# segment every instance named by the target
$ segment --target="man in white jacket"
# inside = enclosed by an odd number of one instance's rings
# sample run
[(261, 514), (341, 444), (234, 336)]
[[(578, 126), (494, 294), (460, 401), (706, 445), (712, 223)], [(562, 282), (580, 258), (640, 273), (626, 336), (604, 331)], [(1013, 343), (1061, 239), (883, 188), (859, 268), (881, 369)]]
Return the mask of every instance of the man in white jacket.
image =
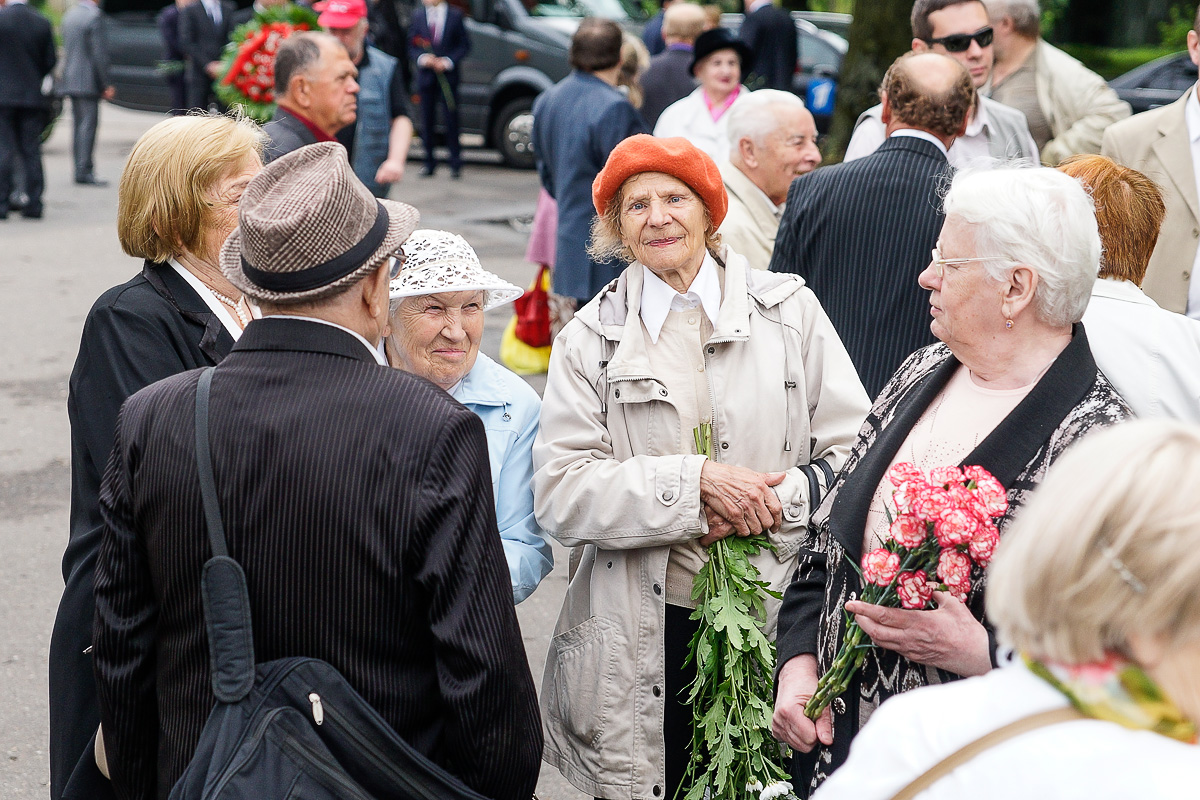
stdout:
[(1040, 10), (1037, 0), (984, 0), (994, 32), (995, 58), (991, 88), (991, 98), (1023, 111), (1044, 163), (1053, 167), (1072, 154), (1099, 153), (1104, 132), (1109, 125), (1131, 115), (1131, 107), (1119, 98), (1101, 77), (1070, 56), (1040, 38)]

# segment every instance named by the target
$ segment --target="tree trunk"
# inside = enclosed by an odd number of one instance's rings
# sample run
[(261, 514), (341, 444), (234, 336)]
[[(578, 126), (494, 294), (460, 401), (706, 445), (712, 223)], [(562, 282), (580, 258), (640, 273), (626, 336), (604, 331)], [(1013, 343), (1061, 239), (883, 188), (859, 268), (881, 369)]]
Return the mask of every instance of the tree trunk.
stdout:
[(877, 89), (887, 69), (895, 59), (910, 49), (912, 39), (910, 21), (912, 0), (856, 0), (849, 36), (849, 48), (841, 66), (833, 121), (826, 153), (826, 164), (841, 160), (858, 116), (865, 110), (878, 103)]

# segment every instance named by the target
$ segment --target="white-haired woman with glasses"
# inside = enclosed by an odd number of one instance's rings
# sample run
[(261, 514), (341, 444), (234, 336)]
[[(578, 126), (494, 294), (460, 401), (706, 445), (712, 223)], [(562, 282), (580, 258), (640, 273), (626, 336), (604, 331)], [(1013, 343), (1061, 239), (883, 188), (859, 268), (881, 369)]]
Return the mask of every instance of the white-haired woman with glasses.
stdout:
[(483, 269), (475, 252), (462, 237), (444, 231), (417, 230), (403, 243), (403, 255), (392, 263), (399, 273), (391, 282), (391, 332), (384, 343), (389, 364), (427, 379), (447, 392), (482, 419), (487, 437), (497, 523), (509, 568), (515, 604), (527, 598), (553, 566), (551, 547), (534, 519), (532, 489), (532, 446), (538, 430), (541, 400), (524, 380), (480, 352), (485, 311), (508, 303), (523, 293), (520, 288)]
[[(930, 294), (931, 330), (942, 341), (911, 355), (879, 394), (839, 478), (813, 519), (812, 535), (780, 612), (778, 688), (774, 722), (775, 735), (795, 748), (794, 777), (801, 786), (813, 788), (843, 763), (860, 724), (886, 699), (909, 689), (987, 672), (994, 666), (995, 637), (985, 622), (982, 571), (977, 568), (965, 603), (939, 591), (935, 610), (899, 610), (856, 602), (861, 585), (856, 566), (888, 536), (891, 484), (883, 477), (891, 465), (908, 461), (924, 472), (939, 467), (978, 465), (990, 471), (1006, 489), (1010, 512), (998, 521), (1002, 537), (1013, 514), (1059, 454), (1089, 430), (1127, 420), (1133, 413), (1096, 366), (1081, 321), (1099, 266), (1101, 247), (1092, 202), (1079, 183), (1051, 169), (1007, 169), (957, 173), (945, 199), (946, 219), (930, 264), (918, 278)], [(847, 622), (844, 611), (854, 615), (875, 644), (847, 690), (815, 723), (804, 716), (802, 708), (837, 652)]]
[(848, 763), (817, 792), (818, 800), (887, 800), (961, 747), (1021, 720), (1056, 710), (1066, 721), (1051, 721), (996, 744), (932, 781), (922, 798), (998, 799), (1085, 797), (1164, 799), (1190, 795), (1200, 783), (1200, 748), (1197, 744), (1200, 700), (1200, 498), (1178, 487), (1200, 483), (1200, 427), (1177, 422), (1139, 421), (1103, 431), (1074, 447), (1054, 467), (1008, 533), (989, 569), (988, 606), (1001, 642), (1017, 651), (1012, 663), (983, 677), (920, 690), (885, 703), (855, 740)]

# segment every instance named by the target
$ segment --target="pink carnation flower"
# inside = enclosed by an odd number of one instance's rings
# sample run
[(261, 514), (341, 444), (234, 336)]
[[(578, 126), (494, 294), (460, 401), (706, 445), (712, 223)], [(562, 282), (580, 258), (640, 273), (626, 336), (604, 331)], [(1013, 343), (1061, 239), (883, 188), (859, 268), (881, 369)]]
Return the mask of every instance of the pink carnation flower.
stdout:
[(896, 510), (900, 514), (909, 514), (913, 509), (913, 505), (926, 485), (923, 481), (908, 481), (900, 484), (897, 489), (893, 492), (893, 500)]
[(940, 546), (944, 548), (950, 548), (969, 542), (974, 536), (978, 528), (979, 524), (974, 514), (967, 510), (960, 508), (951, 508), (940, 515), (935, 524), (934, 533)]
[(922, 472), (909, 462), (900, 462), (889, 468), (885, 476), (892, 484), (898, 487), (907, 482), (914, 482), (918, 484), (925, 484), (925, 478)]
[(898, 544), (908, 549), (914, 549), (918, 547), (925, 541), (927, 534), (926, 525), (915, 517), (907, 514), (899, 517), (892, 524), (889, 530), (890, 537)]
[(999, 534), (994, 525), (980, 525), (978, 530), (968, 544), (968, 551), (971, 557), (979, 566), (984, 567), (989, 563), (1000, 540)]
[(946, 584), (948, 593), (961, 602), (966, 603), (970, 589), (970, 583), (968, 581), (962, 584)]
[(939, 486), (953, 485), (957, 484), (961, 485), (965, 480), (963, 471), (957, 467), (952, 466), (934, 468), (930, 472), (930, 483)]
[(899, 575), (896, 587), (897, 594), (901, 602), (902, 607), (906, 609), (923, 609), (932, 597), (933, 589), (929, 584), (926, 573), (921, 569), (914, 572), (903, 572)]
[(964, 472), (967, 479), (975, 481), (977, 486), (976, 493), (987, 510), (988, 516), (995, 517), (1003, 515), (1008, 507), (1007, 495), (1003, 486), (984, 468), (977, 466), (966, 467)]
[(937, 568), (937, 576), (949, 587), (960, 587), (964, 585), (969, 586), (972, 563), (967, 555), (954, 549), (947, 549), (942, 551), (939, 557)]
[(900, 567), (901, 559), (899, 554), (891, 553), (883, 548), (877, 548), (866, 555), (863, 561), (863, 574), (866, 581), (882, 587), (887, 587), (895, 577)]
[(934, 487), (927, 487), (920, 494), (914, 503), (913, 510), (916, 516), (924, 521), (936, 522), (942, 514), (955, 506), (951, 494), (942, 488)]

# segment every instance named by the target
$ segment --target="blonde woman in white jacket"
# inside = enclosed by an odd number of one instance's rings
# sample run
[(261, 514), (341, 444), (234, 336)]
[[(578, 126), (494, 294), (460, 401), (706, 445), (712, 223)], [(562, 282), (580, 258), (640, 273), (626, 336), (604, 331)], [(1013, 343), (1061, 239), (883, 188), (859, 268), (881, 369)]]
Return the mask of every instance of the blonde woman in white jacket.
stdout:
[[(689, 756), (691, 711), (678, 696), (689, 675), (682, 665), (695, 624), (690, 620), (692, 579), (705, 560), (707, 545), (730, 534), (767, 536), (776, 547), (753, 558), (764, 579), (779, 590), (789, 581), (809, 516), (847, 455), (870, 404), (848, 355), (815, 296), (796, 277), (750, 270), (744, 258), (720, 245), (716, 233), (728, 204), (717, 164), (686, 141), (641, 135), (627, 139), (614, 150), (592, 188), (599, 218), (593, 231), (593, 248), (632, 263), (575, 316), (555, 341), (534, 457), (535, 512), (540, 526), (579, 556), (548, 656), (542, 692), (547, 759), (584, 793), (614, 800), (674, 797)], [(714, 459), (695, 453), (692, 428), (711, 422)], [(767, 634), (773, 638), (778, 602), (768, 601)]]

